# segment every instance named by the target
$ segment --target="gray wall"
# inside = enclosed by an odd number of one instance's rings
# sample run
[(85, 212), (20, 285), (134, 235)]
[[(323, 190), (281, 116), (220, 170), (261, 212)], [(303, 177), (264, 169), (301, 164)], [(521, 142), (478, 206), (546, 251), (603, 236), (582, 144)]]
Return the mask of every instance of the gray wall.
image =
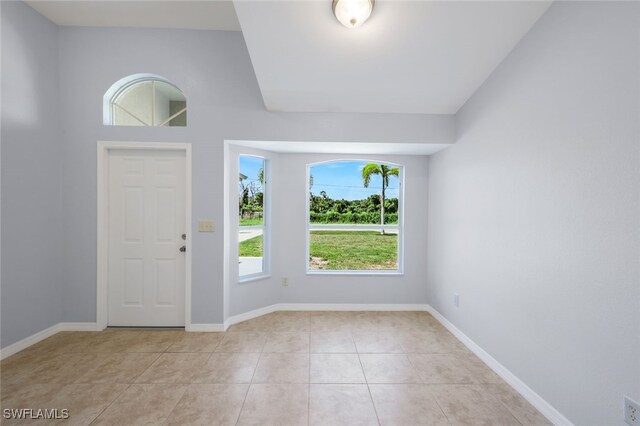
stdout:
[[(96, 140), (193, 142), (193, 224), (206, 217), (215, 220), (217, 232), (199, 234), (193, 231), (193, 261), (192, 322), (197, 323), (222, 323), (224, 314), (223, 307), (224, 225), (224, 140), (265, 140), (412, 143), (420, 142), (452, 143), (454, 135), (454, 120), (452, 116), (380, 114), (356, 114), (270, 113), (265, 110), (241, 32), (77, 28), (60, 28), (60, 101), (62, 140), (64, 163), (62, 179), (65, 208), (65, 288), (63, 294), (63, 320), (68, 321), (95, 321), (96, 271)], [(169, 79), (184, 91), (188, 104), (188, 127), (155, 128), (102, 126), (102, 97), (111, 84), (125, 76), (141, 72), (155, 73)], [(271, 294), (262, 301), (253, 299), (252, 306), (272, 304)]]
[[(429, 177), (429, 204), (428, 287), (430, 304), (574, 423), (582, 425), (622, 424), (622, 398), (624, 393), (640, 400), (640, 241), (639, 58), (640, 3), (556, 2), (457, 115), (457, 144), (431, 158)], [(460, 308), (453, 308), (452, 293), (460, 293)]]
[(58, 129), (58, 114), (57, 27), (21, 2), (4, 2), (0, 3), (2, 67), (1, 165), (2, 219), (1, 244), (1, 276), (2, 288), (0, 346), (5, 346), (60, 322), (62, 299), (62, 250), (64, 238), (60, 224), (63, 220), (60, 171), (62, 155)]

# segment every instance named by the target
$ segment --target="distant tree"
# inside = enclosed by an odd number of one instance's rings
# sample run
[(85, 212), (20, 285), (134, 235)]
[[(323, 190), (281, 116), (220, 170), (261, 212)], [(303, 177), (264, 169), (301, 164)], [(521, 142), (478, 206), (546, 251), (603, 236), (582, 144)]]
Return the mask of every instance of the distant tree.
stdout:
[(364, 200), (366, 203), (365, 207), (365, 211), (370, 212), (374, 212), (380, 210), (380, 195), (378, 194), (372, 194), (365, 200)]
[(257, 192), (255, 195), (255, 204), (259, 206), (263, 206), (264, 202), (264, 193), (262, 192)]
[(263, 206), (264, 196), (263, 191), (265, 180), (264, 170), (262, 167), (258, 172), (257, 180), (252, 180), (247, 176), (241, 173), (239, 175), (239, 213), (241, 218), (248, 216), (252, 218), (256, 212), (263, 212)]
[(244, 181), (247, 179), (247, 176), (239, 172), (239, 213), (242, 218), (244, 211), (244, 207), (248, 202), (249, 195), (249, 191), (247, 186)]
[[(382, 180), (380, 201), (381, 221), (381, 225), (384, 225), (385, 207), (385, 191), (389, 184), (389, 179), (392, 175), (398, 178), (399, 174), (399, 167), (390, 167), (383, 164), (369, 163), (362, 169), (363, 184), (365, 188), (369, 187), (370, 182), (372, 175), (380, 175)], [(381, 234), (385, 234), (384, 228), (381, 229)]]

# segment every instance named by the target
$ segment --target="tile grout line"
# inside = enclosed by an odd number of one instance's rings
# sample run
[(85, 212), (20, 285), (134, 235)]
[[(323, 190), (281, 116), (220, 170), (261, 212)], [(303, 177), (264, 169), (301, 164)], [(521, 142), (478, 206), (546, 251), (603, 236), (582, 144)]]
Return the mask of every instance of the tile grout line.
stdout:
[[(163, 424), (167, 422), (171, 415), (175, 410), (184, 397), (186, 396), (189, 384), (186, 384), (182, 394), (181, 394), (179, 399), (178, 399), (173, 407), (169, 412), (166, 417), (162, 422)], [(175, 386), (177, 384), (174, 383), (170, 384), (164, 384), (167, 385), (171, 385)]]
[[(433, 400), (438, 407), (449, 424), (451, 425), (453, 424), (450, 420), (447, 415), (442, 408), (440, 404), (434, 394), (432, 393), (431, 388), (433, 385), (425, 382), (425, 381), (418, 371), (411, 359), (409, 355), (413, 354), (406, 353), (405, 355), (408, 361), (416, 373), (421, 382), (420, 385), (427, 386), (430, 395)], [(414, 356), (418, 353), (413, 353)]]
[(360, 356), (360, 352), (359, 352), (352, 333), (351, 332), (351, 336), (354, 342), (354, 346), (356, 347), (356, 352), (358, 359), (360, 365), (367, 389), (376, 417), (379, 426), (381, 425), (381, 422), (373, 398), (369, 384)]
[[(132, 378), (132, 383), (130, 384), (136, 384), (135, 382), (139, 377), (153, 366), (160, 358), (162, 354), (163, 353), (154, 353), (157, 355), (149, 365), (137, 374)], [(121, 352), (124, 353), (126, 352)]]
[(490, 383), (479, 383), (474, 385), (480, 387), (489, 394), (490, 398), (492, 398), (496, 401), (508, 411), (511, 416), (515, 418), (517, 422), (523, 425), (523, 424), (518, 417), (514, 414), (509, 406), (504, 403), (492, 392), (486, 389), (487, 386), (492, 384)]
[(431, 389), (434, 386), (426, 384), (429, 390), (429, 393), (432, 398), (438, 407), (441, 411), (447, 421), (450, 425), (453, 425), (452, 421), (449, 418), (438, 401), (436, 397), (433, 393)]
[(237, 426), (239, 421), (246, 402), (247, 397), (253, 383), (254, 378), (259, 365), (260, 360), (262, 356), (264, 348), (266, 345), (267, 341), (267, 337), (265, 335), (265, 339), (262, 345), (257, 362), (255, 367), (250, 381), (248, 385), (247, 392), (244, 399), (239, 412), (238, 417), (238, 418), (235, 424)]
[(106, 405), (104, 409), (99, 412), (91, 421), (89, 425), (93, 424), (103, 413), (121, 397), (132, 385), (133, 384), (127, 384), (127, 387), (120, 392), (113, 400)]
[(243, 397), (243, 402), (238, 412), (237, 418), (235, 424), (236, 425), (238, 424), (247, 396), (251, 385), (250, 383), (247, 387), (244, 398)]
[[(193, 374), (189, 375), (189, 382), (185, 383), (136, 383), (139, 384), (172, 384), (170, 385), (180, 384), (185, 386), (185, 390), (175, 405), (170, 411), (166, 417), (165, 422), (168, 420), (179, 405), (186, 396), (189, 388), (193, 384), (191, 381), (193, 376), (198, 372), (194, 370)], [(196, 354), (198, 355), (208, 353), (209, 355), (205, 361), (203, 365), (205, 365), (212, 356), (214, 352), (168, 352), (168, 350), (174, 343), (163, 352), (154, 361), (151, 365), (136, 377), (137, 378), (141, 376), (145, 372), (150, 369), (163, 354), (175, 354), (179, 355)], [(221, 340), (215, 344), (214, 350), (220, 344)]]

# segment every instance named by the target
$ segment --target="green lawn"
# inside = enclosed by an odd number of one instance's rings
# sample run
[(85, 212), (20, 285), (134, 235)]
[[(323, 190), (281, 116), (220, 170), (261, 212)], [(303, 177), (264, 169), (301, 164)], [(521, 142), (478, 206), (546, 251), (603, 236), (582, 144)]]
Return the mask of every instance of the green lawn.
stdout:
[(251, 219), (245, 218), (240, 218), (239, 221), (239, 225), (242, 226), (257, 225), (261, 225), (263, 221), (262, 222), (262, 218), (255, 218)]
[(239, 257), (262, 257), (263, 241), (263, 236), (259, 234), (259, 236), (243, 241), (239, 243)]
[(310, 250), (311, 262), (310, 269), (337, 270), (397, 270), (397, 234), (391, 234), (382, 235), (377, 231), (312, 231), (310, 237)]
[[(311, 264), (309, 269), (336, 270), (397, 270), (397, 234), (391, 234), (382, 235), (377, 231), (312, 231), (310, 238), (311, 243), (310, 248)], [(263, 240), (261, 235), (239, 243), (239, 256), (244, 257), (261, 257)]]

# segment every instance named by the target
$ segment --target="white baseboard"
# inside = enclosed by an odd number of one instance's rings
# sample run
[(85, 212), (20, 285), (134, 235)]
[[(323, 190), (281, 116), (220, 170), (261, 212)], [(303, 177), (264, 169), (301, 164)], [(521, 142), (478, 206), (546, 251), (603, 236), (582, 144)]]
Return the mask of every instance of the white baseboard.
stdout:
[(60, 327), (60, 331), (102, 331), (102, 329), (98, 327), (97, 323), (93, 322), (63, 322), (58, 324)]
[(0, 359), (4, 359), (33, 345), (61, 331), (98, 331), (96, 323), (80, 323), (67, 322), (56, 324), (10, 345), (0, 350)]
[(424, 304), (324, 304), (302, 303), (282, 303), (271, 306), (275, 306), (277, 311), (426, 311), (428, 305)]
[(60, 330), (60, 324), (56, 324), (32, 335), (10, 345), (0, 350), (0, 359), (4, 359), (35, 344), (59, 332)]
[(277, 304), (274, 304), (247, 312), (229, 317), (224, 323), (224, 330), (226, 331), (231, 325), (251, 319), (271, 313), (276, 311)]
[(512, 387), (551, 422), (557, 426), (574, 426), (571, 422), (556, 409), (528, 386), (498, 361), (485, 351), (430, 305), (427, 305), (426, 311), (428, 312), (444, 326), (470, 350), (483, 361), (497, 374)]
[(231, 325), (274, 312), (279, 311), (426, 311), (428, 306), (425, 304), (325, 304), (303, 303), (280, 303), (271, 305), (229, 317), (224, 324), (224, 330), (228, 329)]
[(189, 332), (224, 332), (225, 328), (224, 324), (205, 323), (195, 324), (193, 323), (185, 327), (185, 330)]

